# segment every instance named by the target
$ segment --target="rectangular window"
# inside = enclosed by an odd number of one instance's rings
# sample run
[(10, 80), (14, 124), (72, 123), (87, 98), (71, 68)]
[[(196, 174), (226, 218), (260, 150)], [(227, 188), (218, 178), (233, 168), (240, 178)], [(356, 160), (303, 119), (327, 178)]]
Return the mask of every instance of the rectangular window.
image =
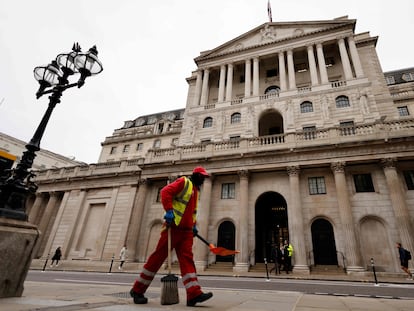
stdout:
[(222, 184), (221, 199), (234, 199), (235, 197), (235, 183), (224, 183)]
[(318, 194), (326, 194), (326, 188), (325, 181), (324, 177), (310, 177), (309, 179), (308, 177), (309, 190), (309, 194), (313, 195)]
[(407, 186), (408, 191), (409, 190), (414, 190), (414, 170), (403, 171), (404, 178)]
[(117, 150), (116, 146), (112, 147), (111, 146), (110, 154), (115, 154), (116, 152), (116, 148)]
[(394, 84), (395, 84), (395, 81), (394, 76), (388, 76), (386, 77), (385, 77), (387, 85)]
[(306, 63), (298, 63), (300, 64), (295, 64), (295, 71), (298, 72), (304, 72), (308, 70), (308, 67)]
[(137, 146), (136, 150), (139, 151), (141, 151), (143, 148), (143, 143), (138, 143)]
[(375, 192), (374, 186), (372, 180), (371, 174), (356, 174), (354, 175), (353, 175), (356, 192)]
[(123, 153), (127, 153), (129, 151), (130, 145), (124, 145), (123, 149)]
[(157, 191), (156, 202), (161, 202), (161, 194), (160, 194), (162, 189), (164, 188), (162, 187), (158, 188)]
[(408, 116), (409, 114), (409, 112), (407, 106), (403, 106), (401, 107), (397, 107), (399, 115), (400, 116)]

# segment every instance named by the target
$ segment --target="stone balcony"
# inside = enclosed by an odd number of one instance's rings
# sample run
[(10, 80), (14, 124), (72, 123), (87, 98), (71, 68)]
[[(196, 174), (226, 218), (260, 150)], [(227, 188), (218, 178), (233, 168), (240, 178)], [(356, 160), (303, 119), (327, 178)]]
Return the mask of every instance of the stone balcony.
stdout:
[(310, 131), (303, 131), (258, 137), (190, 145), (159, 149), (150, 149), (144, 158), (93, 164), (83, 166), (69, 167), (36, 172), (36, 181), (58, 179), (86, 178), (102, 176), (140, 175), (141, 166), (146, 164), (171, 163), (186, 160), (204, 159), (216, 157), (230, 157), (234, 155), (245, 155), (251, 153), (259, 154), (274, 151), (288, 150), (292, 151), (309, 148), (333, 146), (337, 147), (343, 144), (358, 144), (378, 141), (386, 142), (392, 139), (400, 139), (414, 136), (414, 119), (405, 119), (401, 120), (387, 121), (348, 127), (333, 127), (325, 129)]

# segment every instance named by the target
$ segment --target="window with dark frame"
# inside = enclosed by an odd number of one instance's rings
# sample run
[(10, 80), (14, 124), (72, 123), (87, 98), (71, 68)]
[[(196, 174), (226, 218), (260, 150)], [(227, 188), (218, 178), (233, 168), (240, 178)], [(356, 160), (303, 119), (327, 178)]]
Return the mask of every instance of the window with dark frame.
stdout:
[(136, 151), (141, 151), (143, 148), (143, 143), (138, 143), (137, 146)]
[(205, 117), (203, 124), (203, 128), (207, 128), (212, 127), (213, 123), (213, 119), (211, 117), (207, 117), (206, 119)]
[(241, 114), (239, 113), (233, 113), (231, 116), (231, 124), (238, 123), (242, 122), (241, 121)]
[(414, 190), (414, 170), (406, 170), (408, 171), (403, 171), (403, 173), (406, 184), (408, 190)]
[(350, 105), (349, 98), (346, 96), (343, 95), (339, 96), (335, 99), (336, 103), (336, 107), (339, 108), (349, 107)]
[(224, 183), (222, 184), (221, 199), (234, 199), (235, 197), (235, 183)]
[(397, 107), (399, 115), (400, 116), (408, 116), (410, 115), (408, 109), (408, 107), (407, 106), (403, 106), (401, 107)]
[(118, 147), (114, 146), (112, 148), (111, 146), (110, 154), (115, 154), (116, 152), (117, 148)]
[(308, 180), (309, 190), (309, 194), (311, 195), (322, 194), (326, 194), (326, 190), (325, 179), (324, 177), (309, 177)]
[(355, 187), (356, 192), (375, 192), (375, 191), (372, 179), (371, 174), (354, 174), (353, 176)]
[(161, 146), (161, 140), (158, 139), (154, 141), (153, 149), (154, 148), (160, 148)]
[(300, 109), (301, 113), (304, 113), (313, 112), (313, 106), (312, 102), (308, 101), (306, 101), (300, 104)]
[(123, 149), (123, 153), (125, 153), (129, 152), (130, 146), (131, 145), (124, 145)]

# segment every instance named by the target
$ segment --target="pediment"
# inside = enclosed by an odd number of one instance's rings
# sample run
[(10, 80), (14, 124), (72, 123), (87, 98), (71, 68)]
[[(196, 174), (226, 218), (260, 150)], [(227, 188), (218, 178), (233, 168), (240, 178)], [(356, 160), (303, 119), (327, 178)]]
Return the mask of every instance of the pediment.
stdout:
[(354, 27), (356, 20), (342, 19), (338, 20), (305, 22), (284, 22), (266, 23), (246, 33), (211, 50), (202, 52), (199, 57), (196, 58), (195, 61), (202, 61), (203, 59), (210, 58), (240, 51), (254, 47), (284, 41), (317, 33), (320, 33), (345, 26), (349, 26)]

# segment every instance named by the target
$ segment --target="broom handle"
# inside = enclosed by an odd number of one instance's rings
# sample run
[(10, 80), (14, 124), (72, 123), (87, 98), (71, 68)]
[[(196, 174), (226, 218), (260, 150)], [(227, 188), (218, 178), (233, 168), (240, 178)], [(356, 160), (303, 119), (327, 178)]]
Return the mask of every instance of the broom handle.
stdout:
[(168, 226), (168, 239), (167, 237), (168, 243), (168, 273), (171, 274), (171, 228), (172, 227)]
[(197, 237), (208, 246), (210, 246), (210, 243), (202, 237), (197, 233), (196, 232), (196, 237)]

